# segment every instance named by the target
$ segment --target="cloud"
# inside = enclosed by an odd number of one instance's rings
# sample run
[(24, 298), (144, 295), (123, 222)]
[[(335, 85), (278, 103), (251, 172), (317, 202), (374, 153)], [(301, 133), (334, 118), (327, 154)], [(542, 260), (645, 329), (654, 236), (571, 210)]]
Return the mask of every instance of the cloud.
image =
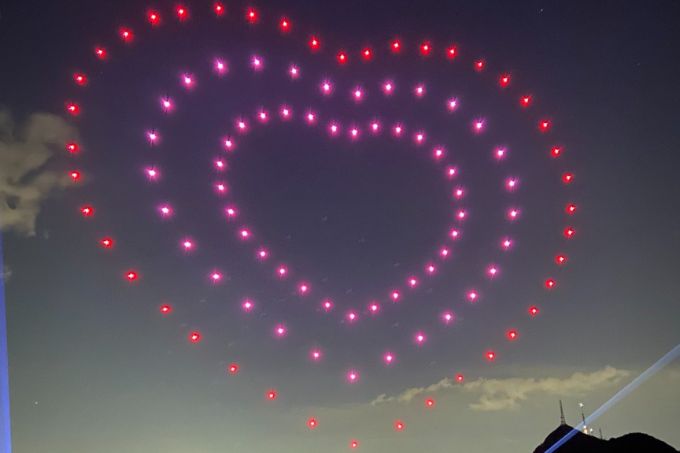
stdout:
[(608, 366), (604, 368), (590, 373), (577, 372), (566, 378), (547, 377), (543, 378), (516, 378), (494, 379), (479, 379), (462, 385), (458, 384), (451, 378), (446, 378), (436, 383), (426, 387), (417, 387), (408, 389), (396, 396), (390, 396), (382, 394), (372, 401), (371, 405), (375, 405), (387, 403), (407, 403), (420, 395), (455, 388), (478, 397), (477, 401), (468, 405), (472, 409), (478, 411), (495, 411), (510, 410), (519, 408), (521, 402), (527, 400), (530, 395), (535, 394), (555, 395), (564, 397), (584, 395), (595, 390), (615, 385), (630, 374), (629, 371)]
[(26, 235), (34, 235), (37, 217), (44, 201), (69, 186), (69, 178), (66, 172), (56, 170), (50, 165), (58, 150), (62, 150), (65, 143), (76, 138), (76, 131), (61, 118), (55, 115), (46, 113), (33, 113), (19, 128), (14, 122), (10, 113), (5, 110), (0, 110), (0, 230), (14, 231)]

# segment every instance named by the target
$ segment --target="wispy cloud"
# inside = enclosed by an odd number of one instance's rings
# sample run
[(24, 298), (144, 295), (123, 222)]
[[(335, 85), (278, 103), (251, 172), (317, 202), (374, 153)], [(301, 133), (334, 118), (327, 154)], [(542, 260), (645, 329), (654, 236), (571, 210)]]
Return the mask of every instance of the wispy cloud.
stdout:
[(451, 378), (446, 378), (430, 386), (410, 388), (397, 395), (391, 396), (381, 394), (371, 402), (371, 405), (390, 403), (408, 403), (416, 397), (423, 394), (430, 394), (456, 388), (466, 393), (475, 395), (479, 398), (468, 406), (472, 409), (479, 411), (498, 411), (516, 409), (533, 394), (555, 395), (565, 397), (571, 397), (581, 396), (593, 391), (618, 384), (622, 380), (630, 375), (629, 371), (608, 366), (602, 369), (589, 373), (578, 372), (564, 378), (555, 377), (529, 378), (479, 379), (462, 385), (458, 384)]
[(56, 152), (61, 150), (67, 141), (75, 138), (76, 131), (60, 117), (46, 113), (35, 113), (29, 116), (23, 125), (17, 126), (14, 122), (11, 114), (5, 110), (0, 110), (0, 230), (12, 230), (21, 234), (34, 235), (37, 217), (45, 199), (68, 187), (69, 179), (65, 172), (57, 171), (49, 165)]

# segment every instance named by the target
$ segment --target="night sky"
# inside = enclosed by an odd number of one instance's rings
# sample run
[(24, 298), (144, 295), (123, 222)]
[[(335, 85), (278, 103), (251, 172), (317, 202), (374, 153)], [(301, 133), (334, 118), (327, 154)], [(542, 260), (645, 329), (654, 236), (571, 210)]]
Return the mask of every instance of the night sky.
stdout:
[[(257, 26), (244, 24), (244, 4), (227, 2), (227, 17), (215, 19), (208, 1), (187, 2), (191, 18), (180, 24), (172, 15), (174, 3), (11, 1), (0, 7), (0, 220), (3, 231), (4, 279), (7, 304), (13, 445), (15, 452), (342, 452), (354, 438), (366, 452), (532, 451), (559, 422), (558, 400), (563, 399), (568, 423), (579, 423), (581, 401), (587, 415), (680, 341), (680, 212), (680, 89), (679, 2), (619, 2), (274, 1), (256, 5), (262, 15)], [(680, 447), (680, 367), (675, 362), (594, 423), (608, 437), (641, 430)], [(439, 143), (460, 172), (452, 183), (429, 152)], [(247, 115), (250, 133), (236, 137), (237, 151), (227, 154), (219, 143)], [(148, 5), (163, 12), (162, 24), (153, 31), (143, 16)], [(323, 37), (323, 50), (312, 56), (304, 43), (311, 32)], [(413, 47), (429, 39), (439, 56), (421, 59)], [(123, 24), (135, 30), (134, 44), (121, 44), (115, 32)], [(63, 110), (67, 98), (82, 103), (82, 112), (74, 121)], [(293, 21), (291, 36), (281, 37), (275, 23), (284, 14)], [(461, 56), (449, 63), (440, 54), (451, 40), (459, 46)], [(395, 35), (404, 42), (403, 55), (393, 57), (384, 49)], [(217, 55), (229, 62), (228, 74), (217, 78), (211, 66)], [(373, 62), (361, 64), (357, 51), (369, 43), (376, 52)], [(396, 121), (406, 126), (408, 138), (394, 139), (388, 130)], [(278, 263), (285, 263), (293, 274), (283, 283), (273, 275)], [(394, 97), (384, 97), (379, 84), (389, 78), (397, 88)], [(76, 138), (83, 152), (70, 157), (62, 145)], [(95, 45), (107, 45), (108, 61), (98, 62), (92, 53)], [(301, 78), (292, 82), (285, 72), (292, 61), (301, 67)], [(353, 61), (340, 68), (333, 55), (345, 48)], [(273, 255), (263, 264), (253, 258), (260, 243)], [(309, 108), (321, 119), (313, 128), (300, 119)], [(421, 274), (418, 290), (410, 291), (403, 282), (414, 273)], [(537, 132), (536, 122), (543, 117), (553, 121), (549, 134)], [(385, 131), (374, 139), (366, 126), (376, 118)], [(239, 221), (226, 221), (224, 207), (237, 204)], [(87, 73), (88, 87), (73, 86), (73, 72)], [(333, 80), (334, 96), (320, 95), (321, 80)], [(277, 118), (284, 102), (297, 118), (287, 122)], [(387, 296), (398, 285), (405, 297), (396, 307)], [(426, 129), (428, 144), (415, 146), (412, 134)], [(326, 296), (335, 302), (333, 313), (324, 313), (319, 303)], [(152, 129), (161, 134), (159, 143), (150, 147), (145, 134)], [(329, 137), (328, 120), (341, 124), (340, 137)], [(482, 74), (470, 69), (479, 56), (489, 64)], [(257, 109), (268, 109), (268, 125), (257, 125)], [(212, 187), (225, 180), (230, 194), (221, 198)], [(452, 224), (462, 229), (459, 241), (446, 240)], [(243, 242), (236, 234), (244, 224), (255, 237)], [(519, 107), (519, 94), (533, 95), (530, 109)], [(379, 299), (382, 313), (373, 317), (365, 307)], [(175, 111), (163, 113), (159, 101), (171, 97)], [(219, 156), (229, 168), (222, 174), (210, 166)], [(296, 282), (310, 283), (310, 295), (296, 294)], [(264, 59), (262, 72), (249, 67), (254, 54)], [(350, 88), (365, 89), (361, 103), (351, 100)], [(172, 218), (158, 216), (162, 203), (172, 204)], [(156, 183), (143, 174), (151, 165), (161, 173)], [(424, 99), (413, 99), (417, 82), (427, 87)], [(447, 113), (445, 101), (454, 95), (461, 105)], [(436, 276), (421, 276), (428, 263), (437, 263)], [(449, 260), (437, 258), (443, 243), (453, 252)], [(78, 209), (93, 205), (96, 215), (84, 219)], [(492, 151), (507, 148), (507, 159), (497, 163)], [(439, 320), (445, 310), (456, 314), (450, 326)], [(182, 87), (181, 74), (194, 76), (192, 89)], [(347, 139), (353, 124), (362, 127), (358, 140)], [(499, 87), (498, 75), (512, 74), (508, 88)], [(574, 200), (578, 213), (567, 217), (563, 207)], [(566, 224), (577, 229), (573, 240), (562, 237)], [(289, 332), (275, 339), (274, 327), (283, 322)], [(257, 304), (250, 314), (240, 308), (245, 298)], [(324, 352), (318, 364), (308, 357), (314, 347)], [(498, 246), (505, 236), (514, 239), (510, 252)], [(517, 222), (506, 219), (509, 207), (520, 209)], [(73, 185), (67, 173), (81, 170), (82, 181)], [(519, 178), (515, 192), (504, 187), (508, 177)], [(569, 256), (565, 266), (553, 263), (556, 252)], [(552, 160), (549, 149), (561, 145), (565, 154)], [(128, 268), (140, 273), (137, 282), (125, 281)], [(484, 133), (471, 130), (475, 119), (484, 119)], [(112, 237), (116, 245), (108, 251), (97, 242)], [(501, 270), (492, 280), (485, 275), (491, 263)], [(346, 382), (349, 369), (360, 373), (358, 383)], [(574, 172), (574, 182), (564, 186), (562, 172)], [(199, 344), (186, 340), (193, 330), (202, 333)], [(455, 201), (451, 190), (465, 188), (465, 198)], [(460, 224), (454, 219), (460, 208), (470, 217)], [(481, 295), (473, 304), (465, 297), (473, 288)], [(385, 351), (395, 354), (395, 364), (383, 364)], [(424, 345), (413, 344), (415, 333), (427, 335)], [(352, 324), (344, 315), (352, 309), (360, 319)], [(558, 283), (551, 291), (543, 286), (547, 277)], [(405, 422), (404, 432), (394, 432), (395, 420)], [(222, 277), (216, 285), (209, 278), (216, 268)], [(483, 357), (489, 349), (498, 355), (491, 363)], [(541, 309), (535, 318), (526, 313), (531, 305)], [(505, 338), (509, 329), (519, 332), (516, 341)], [(275, 402), (265, 398), (271, 388), (278, 392)], [(313, 431), (305, 425), (311, 417), (319, 422)], [(240, 365), (236, 376), (227, 371), (231, 363)], [(188, 237), (196, 250), (181, 250)]]

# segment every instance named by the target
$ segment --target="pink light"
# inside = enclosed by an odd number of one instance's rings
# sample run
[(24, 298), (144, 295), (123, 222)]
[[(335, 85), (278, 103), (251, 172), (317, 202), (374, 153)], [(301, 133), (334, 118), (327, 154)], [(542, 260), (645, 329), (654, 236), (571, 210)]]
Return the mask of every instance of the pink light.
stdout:
[(194, 242), (190, 239), (185, 239), (181, 241), (181, 245), (184, 250), (188, 252), (193, 250), (195, 247), (195, 246)]
[(540, 121), (539, 120), (538, 126), (540, 131), (544, 133), (549, 131), (552, 126), (551, 122), (549, 120), (545, 119)]
[(436, 147), (432, 152), (433, 156), (435, 160), (439, 160), (443, 158), (445, 156), (445, 152), (443, 148), (439, 147)]
[(305, 282), (302, 282), (298, 284), (297, 290), (299, 295), (305, 295), (309, 293), (310, 289), (311, 289), (309, 284)]
[(232, 363), (228, 366), (228, 370), (229, 374), (234, 375), (238, 374), (240, 368), (238, 364), (236, 363)]
[(453, 322), (455, 318), (455, 316), (452, 312), (448, 311), (446, 311), (441, 314), (441, 319), (443, 323), (448, 325), (449, 324)]
[(201, 336), (200, 332), (194, 331), (189, 334), (188, 338), (191, 343), (197, 343), (201, 341)]
[(418, 279), (414, 277), (410, 277), (407, 279), (407, 283), (409, 287), (414, 288), (418, 286)]
[(268, 114), (266, 110), (261, 109), (261, 110), (258, 111), (257, 117), (261, 123), (265, 123), (267, 122), (269, 118)]
[(433, 264), (428, 264), (427, 266), (426, 264), (425, 270), (427, 274), (432, 275), (436, 273), (436, 266)]
[(415, 143), (419, 145), (424, 143), (425, 141), (426, 136), (424, 132), (420, 131), (422, 132), (416, 132), (414, 136)]
[(370, 124), (370, 128), (373, 133), (375, 134), (379, 133), (380, 129), (380, 123), (377, 121), (372, 121)]
[(498, 82), (501, 88), (505, 88), (510, 85), (511, 78), (510, 74), (506, 73), (504, 74), (503, 74), (499, 77)]
[(83, 217), (92, 217), (94, 214), (94, 207), (93, 207), (89, 205), (85, 205), (87, 206), (83, 206), (80, 208), (80, 212)]
[(566, 227), (563, 232), (564, 236), (568, 239), (572, 238), (575, 234), (576, 232), (574, 228), (572, 227)]
[(450, 60), (454, 59), (456, 57), (458, 53), (457, 46), (453, 45), (450, 45), (446, 50), (446, 57)]
[(122, 41), (126, 43), (128, 43), (132, 42), (134, 38), (134, 34), (132, 30), (126, 27), (121, 27), (119, 30), (119, 35)]
[(165, 205), (161, 205), (158, 209), (160, 213), (161, 216), (165, 218), (172, 216), (173, 212), (173, 210), (171, 206), (166, 204)]
[(242, 133), (247, 131), (248, 126), (246, 121), (242, 119), (236, 121), (236, 126), (240, 133), (241, 132)]
[(226, 151), (230, 151), (234, 149), (235, 145), (235, 144), (232, 138), (228, 137), (227, 137), (223, 139), (223, 145)]
[(321, 83), (320, 87), (322, 94), (327, 96), (331, 94), (333, 90), (333, 84), (329, 80), (325, 80)]
[(86, 75), (81, 73), (77, 73), (73, 74), (73, 79), (75, 83), (79, 86), (86, 86), (88, 83), (88, 79)]
[(357, 139), (359, 136), (359, 129), (356, 127), (351, 127), (350, 130), (350, 137), (353, 139)]
[(402, 47), (401, 41), (399, 39), (395, 39), (391, 41), (390, 46), (392, 53), (398, 53), (401, 51)]
[(450, 166), (445, 169), (447, 178), (452, 179), (458, 174), (458, 169), (455, 167)]
[(157, 144), (160, 138), (159, 134), (155, 131), (151, 130), (146, 132), (146, 135), (147, 139), (151, 145)]
[(159, 311), (163, 314), (170, 314), (172, 311), (172, 306), (168, 304), (164, 304), (159, 307)]
[(125, 277), (129, 282), (133, 282), (139, 279), (139, 273), (133, 270), (130, 270), (125, 273)]
[(508, 220), (513, 221), (517, 219), (519, 217), (520, 213), (519, 209), (515, 208), (510, 208), (507, 213)]
[(417, 84), (414, 88), (414, 94), (416, 97), (417, 98), (422, 98), (426, 93), (426, 89), (424, 84)]
[(251, 238), (252, 236), (252, 234), (250, 230), (246, 228), (241, 228), (238, 233), (239, 238), (240, 238), (243, 240), (247, 240)]
[(269, 256), (269, 251), (266, 249), (262, 247), (258, 249), (256, 253), (257, 258), (262, 261), (266, 260)]
[(282, 33), (286, 33), (290, 32), (291, 28), (291, 24), (289, 19), (285, 17), (282, 17), (279, 22), (279, 28)]
[(283, 324), (279, 324), (274, 327), (274, 333), (277, 338), (282, 338), (286, 336), (287, 334), (287, 329), (285, 325)]
[(524, 95), (520, 97), (520, 105), (525, 108), (530, 106), (533, 100), (532, 96), (530, 95)]
[(156, 168), (152, 167), (149, 167), (145, 169), (145, 175), (146, 173), (148, 179), (153, 181), (157, 180), (159, 176), (159, 172)]
[(358, 315), (355, 311), (351, 310), (347, 312), (345, 317), (348, 322), (350, 323), (354, 323), (358, 319)]
[(427, 398), (426, 400), (425, 398), (425, 406), (428, 408), (433, 408), (436, 404), (435, 400), (431, 398)]
[(458, 200), (460, 200), (465, 197), (465, 192), (463, 188), (462, 187), (458, 187), (454, 190), (453, 194), (454, 198)]
[(505, 186), (508, 191), (513, 191), (517, 188), (519, 184), (519, 180), (517, 178), (511, 177), (507, 178), (505, 182)]
[(321, 305), (323, 310), (326, 312), (330, 312), (333, 308), (334, 306), (333, 302), (329, 299), (327, 299), (323, 301)]
[(238, 215), (238, 211), (236, 207), (232, 206), (227, 206), (225, 209), (225, 213), (226, 217), (230, 220), (235, 219)]
[(501, 241), (501, 248), (506, 251), (512, 248), (513, 242), (510, 238), (503, 238)]
[(114, 241), (113, 239), (109, 237), (104, 237), (106, 238), (103, 238), (99, 241), (102, 247), (106, 249), (110, 249), (114, 247)]
[(165, 97), (161, 99), (161, 106), (163, 110), (163, 111), (168, 113), (174, 110), (174, 105), (173, 101), (169, 98)]
[(226, 162), (220, 159), (215, 159), (213, 163), (214, 163), (215, 169), (219, 171), (222, 171), (226, 169)]
[(552, 147), (550, 152), (551, 156), (555, 158), (559, 157), (562, 153), (563, 151), (562, 147), (557, 146), (553, 146), (555, 147)]
[(296, 80), (300, 77), (300, 69), (297, 65), (293, 64), (291, 64), (288, 69), (288, 73), (291, 79)]
[(538, 307), (534, 306), (530, 306), (528, 310), (529, 315), (532, 317), (534, 317), (538, 315), (540, 311)]
[(507, 331), (506, 335), (508, 339), (508, 340), (513, 341), (517, 339), (518, 338), (518, 334), (517, 330), (513, 329)]
[(485, 127), (485, 121), (482, 119), (476, 119), (477, 120), (474, 120), (472, 125), (473, 127), (473, 131), (476, 133), (482, 133)]
[(450, 255), (450, 250), (446, 247), (441, 247), (439, 251), (439, 254), (442, 259), (448, 258)]
[(356, 102), (360, 102), (362, 101), (364, 96), (364, 92), (362, 88), (361, 87), (357, 87), (353, 89), (352, 94), (353, 97)]
[(292, 111), (290, 107), (286, 105), (282, 105), (279, 110), (280, 115), (283, 120), (287, 120), (291, 118), (292, 114)]
[(249, 313), (253, 311), (255, 307), (255, 302), (249, 299), (246, 299), (242, 301), (241, 306), (242, 310), (247, 313)]
[(492, 278), (496, 277), (499, 272), (499, 270), (497, 266), (492, 264), (487, 269), (487, 275), (491, 278)]
[(359, 442), (356, 440), (351, 440), (350, 443), (350, 448), (353, 449), (357, 449), (359, 446)]
[(478, 59), (477, 61), (476, 59), (473, 66), (476, 71), (479, 72), (483, 71), (486, 65), (485, 61), (482, 59)]
[(73, 116), (78, 116), (80, 113), (80, 105), (74, 102), (69, 102), (66, 104), (66, 108), (67, 112)]
[(223, 16), (226, 10), (225, 6), (220, 2), (215, 2), (213, 5), (213, 9), (214, 13), (218, 16)]
[(371, 48), (370, 47), (366, 47), (361, 51), (361, 55), (364, 61), (370, 61), (373, 57), (373, 52)]
[(394, 136), (399, 137), (403, 134), (404, 128), (401, 124), (398, 123), (393, 126), (393, 132)]
[(396, 420), (394, 423), (394, 429), (399, 432), (404, 430), (405, 428), (405, 423), (399, 420)]
[(400, 292), (396, 290), (393, 290), (390, 294), (390, 298), (394, 301), (392, 302), (397, 302), (400, 300), (401, 296)]
[(377, 314), (380, 310), (380, 305), (376, 302), (372, 302), (368, 304), (368, 309), (371, 314)]
[(227, 193), (228, 189), (225, 183), (219, 182), (217, 183), (215, 183), (214, 187), (217, 193), (219, 194), (223, 194)]
[(101, 60), (105, 60), (107, 58), (108, 54), (107, 50), (105, 48), (101, 47), (96, 47), (94, 51), (97, 58)]
[(341, 51), (336, 55), (336, 58), (339, 64), (342, 65), (346, 64), (348, 60), (348, 57), (346, 53), (347, 52)]
[(493, 362), (496, 358), (496, 354), (494, 351), (490, 350), (485, 353), (485, 355), (486, 359), (491, 362), (492, 360)]
[(564, 265), (567, 261), (568, 260), (566, 256), (561, 254), (555, 256), (555, 260), (556, 264), (560, 265)]
[(149, 10), (147, 13), (147, 19), (153, 27), (159, 24), (160, 24), (160, 19), (161, 21), (160, 15), (157, 11), (153, 10)]
[(309, 420), (308, 418), (307, 424), (308, 428), (313, 430), (314, 429), (318, 426), (318, 423), (316, 419), (312, 418), (310, 418)]
[(245, 15), (246, 21), (250, 24), (254, 24), (258, 22), (259, 20), (259, 14), (258, 10), (252, 7), (250, 7), (246, 9), (246, 17)]
[(417, 345), (422, 345), (426, 342), (427, 338), (425, 334), (422, 332), (416, 332), (418, 333), (414, 334), (414, 340)]
[(550, 278), (544, 282), (546, 289), (552, 289), (556, 286), (556, 282), (554, 279)]
[(264, 62), (262, 58), (262, 57), (255, 55), (253, 57), (252, 55), (250, 62), (251, 66), (254, 71), (258, 72), (262, 70), (264, 66)]
[(181, 78), (183, 85), (187, 88), (192, 88), (195, 84), (195, 80), (193, 76), (191, 74), (185, 73), (186, 74), (182, 74)]
[(457, 98), (454, 97), (447, 99), (446, 104), (447, 110), (450, 112), (452, 112), (456, 110), (458, 106), (458, 102)]
[(312, 361), (316, 362), (320, 361), (322, 357), (322, 353), (321, 349), (315, 348), (311, 350), (310, 351), (309, 356)]
[(215, 58), (213, 62), (214, 71), (220, 76), (221, 76), (227, 73), (228, 69), (227, 63), (223, 60), (218, 58)]
[(276, 390), (270, 389), (266, 394), (266, 399), (270, 401), (273, 401), (277, 399), (278, 397), (278, 392), (277, 394)]
[(311, 51), (314, 52), (319, 50), (321, 45), (319, 38), (315, 36), (311, 36), (309, 39), (308, 44), (310, 48)]
[(463, 383), (465, 378), (464, 379), (464, 375), (459, 373), (460, 374), (456, 374), (455, 377), (456, 382), (461, 383)]
[(312, 111), (307, 111), (306, 116), (305, 114), (305, 119), (308, 125), (312, 125), (316, 124), (316, 120), (317, 118), (316, 114)]
[(565, 212), (570, 215), (572, 215), (576, 212), (577, 208), (577, 205), (573, 203), (569, 203), (565, 208)]
[(460, 236), (460, 232), (458, 229), (454, 228), (451, 228), (449, 232), (449, 237), (454, 240), (458, 239)]
[(70, 176), (73, 182), (78, 182), (81, 178), (82, 174), (78, 171), (75, 170), (70, 172)]
[(210, 279), (211, 279), (213, 283), (217, 283), (221, 281), (223, 277), (223, 275), (219, 272), (217, 271), (215, 271), (210, 274)]
[(388, 96), (392, 94), (393, 93), (395, 88), (394, 83), (390, 80), (388, 80), (382, 83), (382, 90), (384, 94), (384, 95)]
[(467, 217), (467, 212), (463, 209), (461, 209), (456, 212), (456, 218), (460, 221), (465, 220)]
[(288, 273), (289, 273), (288, 268), (284, 265), (282, 265), (277, 268), (276, 273), (279, 277), (279, 278), (283, 278), (287, 277)]
[(359, 372), (355, 370), (349, 370), (346, 375), (347, 381), (351, 384), (357, 383), (359, 381), (360, 377)]
[(479, 295), (477, 291), (475, 290), (471, 290), (467, 292), (466, 296), (469, 302), (473, 303), (477, 301), (479, 297)]
[(337, 136), (339, 132), (339, 126), (337, 123), (333, 122), (332, 121), (329, 125), (329, 132), (331, 135), (332, 136)]
[(424, 41), (420, 46), (420, 52), (422, 56), (429, 56), (430, 53), (432, 48), (431, 44), (427, 41)]
[(507, 153), (507, 149), (502, 147), (499, 147), (494, 150), (494, 156), (496, 160), (502, 160), (506, 157)]
[(187, 8), (181, 5), (176, 7), (175, 12), (177, 16), (178, 20), (183, 21), (188, 19), (189, 15)]
[(396, 359), (395, 355), (391, 352), (388, 351), (383, 354), (383, 362), (388, 366), (394, 363)]

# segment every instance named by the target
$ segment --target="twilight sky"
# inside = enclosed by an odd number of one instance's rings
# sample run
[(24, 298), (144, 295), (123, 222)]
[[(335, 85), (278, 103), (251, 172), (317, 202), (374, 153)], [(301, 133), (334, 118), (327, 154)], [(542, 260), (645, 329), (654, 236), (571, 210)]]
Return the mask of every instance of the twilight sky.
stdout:
[[(578, 422), (578, 402), (593, 410), (680, 341), (678, 258), (680, 251), (679, 114), (678, 2), (549, 2), (348, 1), (332, 3), (283, 0), (261, 5), (262, 25), (243, 25), (243, 5), (226, 2), (229, 18), (210, 18), (210, 2), (190, 2), (191, 19), (180, 25), (172, 16), (172, 3), (153, 5), (164, 12), (164, 23), (153, 32), (144, 21), (145, 6), (135, 1), (93, 3), (73, 0), (63, 5), (14, 0), (0, 7), (0, 63), (0, 129), (0, 225), (3, 231), (14, 452), (343, 452), (355, 437), (366, 452), (531, 451), (558, 424), (557, 399), (563, 399), (569, 422)], [(680, 447), (680, 367), (674, 363), (597, 421), (607, 437), (640, 430)], [(421, 127), (455, 159), (467, 197), (457, 203), (439, 165), (408, 140), (362, 137), (354, 143), (346, 138), (348, 125), (375, 118), (386, 126), (400, 120), (411, 132)], [(454, 39), (462, 51), (460, 65), (405, 55), (337, 68), (330, 49), (358, 49), (367, 43), (383, 45), (396, 34), (412, 46), (424, 37), (437, 45)], [(271, 250), (273, 263), (284, 262), (294, 271), (290, 281), (312, 281), (312, 294), (301, 298), (254, 257), (221, 213), (227, 203), (209, 188), (217, 179), (227, 181), (244, 221)], [(388, 307), (388, 290), (434, 258), (459, 206), (469, 214), (452, 258), (398, 307)], [(221, 176), (209, 167), (212, 158), (228, 156), (217, 146), (239, 114), (250, 115), (251, 128)], [(344, 125), (343, 138), (330, 139), (324, 128), (273, 119), (283, 101), (299, 116), (307, 107)], [(578, 203), (577, 238), (567, 243), (559, 234), (565, 224), (564, 203), (573, 199)], [(282, 40), (270, 22), (285, 13), (306, 31)], [(308, 31), (318, 32), (329, 44), (324, 56), (312, 56), (300, 43)], [(140, 35), (129, 49), (117, 42), (116, 29), (126, 23)], [(554, 136), (539, 135), (531, 119), (543, 113), (554, 120)], [(81, 100), (84, 112), (74, 123), (62, 113), (66, 98)], [(211, 73), (210, 62), (218, 54), (230, 62), (229, 74), (220, 79)], [(84, 152), (75, 159), (67, 157), (62, 144), (77, 135)], [(502, 70), (512, 74), (512, 96), (503, 95), (495, 79)], [(516, 103), (524, 87), (537, 99), (528, 115)], [(402, 93), (385, 100), (377, 86), (388, 77)], [(98, 43), (110, 45), (111, 59), (97, 64), (91, 50)], [(545, 151), (557, 142), (565, 145), (564, 165), (548, 158)], [(489, 60), (489, 73), (476, 74), (468, 65), (477, 54)], [(372, 298), (382, 298), (384, 312), (371, 321), (365, 307)], [(323, 78), (332, 79), (338, 92), (323, 99), (317, 87)], [(92, 81), (85, 89), (73, 88), (72, 72), (85, 71)], [(350, 100), (349, 88), (360, 84), (368, 94), (360, 106)], [(284, 71), (292, 60), (303, 69), (301, 80), (290, 82)], [(161, 144), (150, 148), (143, 134), (152, 127), (162, 132)], [(499, 252), (498, 240), (509, 233), (516, 242), (511, 254)], [(507, 162), (495, 163), (490, 151), (501, 144), (510, 150)], [(257, 74), (247, 64), (253, 52), (264, 57), (265, 69)], [(155, 210), (163, 202), (171, 202), (176, 215), (163, 221)], [(503, 216), (509, 205), (521, 208), (521, 219), (512, 226)], [(180, 73), (193, 73), (197, 85), (188, 92), (180, 86)], [(257, 127), (254, 112), (269, 108), (272, 124)], [(162, 96), (172, 97), (177, 111), (164, 115), (158, 105)], [(510, 195), (502, 186), (507, 176), (519, 176), (520, 188)], [(317, 309), (322, 295), (337, 303), (332, 316)], [(478, 136), (469, 130), (473, 118), (485, 118), (488, 129)], [(428, 87), (425, 98), (415, 101), (409, 92), (418, 81)], [(568, 265), (560, 269), (550, 262), (556, 251), (568, 253)], [(140, 271), (141, 280), (130, 286), (122, 276), (129, 267)], [(567, 191), (558, 179), (564, 168), (577, 177)], [(85, 179), (76, 189), (66, 176), (76, 166)], [(492, 283), (482, 275), (490, 262), (502, 269)], [(323, 348), (323, 361), (311, 364), (307, 355), (311, 347)], [(96, 207), (95, 217), (84, 220), (77, 211), (85, 203)], [(278, 322), (290, 329), (285, 339), (274, 339), (271, 331)], [(457, 95), (460, 109), (447, 115), (444, 100)], [(188, 236), (195, 241), (196, 252), (184, 253), (178, 244)], [(360, 371), (360, 382), (349, 385), (343, 377), (349, 368)], [(458, 318), (448, 327), (436, 318), (451, 309)], [(559, 282), (550, 295), (540, 285), (548, 275)], [(148, 165), (160, 170), (157, 184), (143, 176)], [(475, 305), (464, 300), (472, 286), (483, 296)], [(96, 245), (106, 235), (117, 240), (111, 251)], [(341, 316), (354, 308), (361, 319), (352, 325)], [(388, 368), (380, 359), (387, 349), (398, 357)], [(257, 303), (248, 315), (239, 306), (246, 297)], [(216, 267), (224, 274), (219, 285), (207, 281)], [(489, 347), (499, 354), (493, 364), (481, 357)], [(426, 332), (426, 345), (413, 345), (415, 332)], [(191, 345), (186, 336), (200, 330), (203, 341)], [(535, 320), (525, 313), (531, 304), (542, 308)], [(503, 333), (516, 328), (520, 338), (510, 343)], [(225, 370), (234, 361), (242, 367), (235, 377)], [(265, 400), (268, 388), (279, 392), (275, 402)], [(171, 315), (159, 314), (161, 303), (173, 306)], [(402, 433), (392, 429), (397, 418), (407, 425)], [(319, 427), (311, 432), (304, 424), (312, 416)], [(465, 373), (465, 384), (454, 382), (455, 373)], [(436, 400), (435, 408), (424, 407), (426, 397)]]

